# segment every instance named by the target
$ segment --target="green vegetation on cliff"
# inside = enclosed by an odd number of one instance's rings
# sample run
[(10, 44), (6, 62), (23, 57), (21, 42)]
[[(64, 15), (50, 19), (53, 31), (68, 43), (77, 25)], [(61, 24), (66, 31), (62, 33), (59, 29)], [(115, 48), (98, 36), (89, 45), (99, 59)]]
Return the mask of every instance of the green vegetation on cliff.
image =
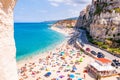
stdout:
[(106, 3), (100, 3), (102, 4), (98, 4), (96, 5), (96, 9), (94, 15), (100, 15), (101, 13), (101, 11), (102, 13), (104, 9), (103, 8), (108, 6), (108, 4)]
[(94, 15), (98, 15), (96, 14), (100, 15), (100, 14), (103, 10), (101, 6), (99, 5), (96, 6), (96, 10), (94, 14)]
[[(116, 54), (120, 54), (120, 47), (116, 48), (115, 47), (111, 47), (111, 45), (104, 42), (99, 41), (92, 38), (88, 32), (87, 32), (86, 36), (87, 36), (89, 42), (99, 47), (108, 51), (113, 54), (116, 53)], [(119, 43), (120, 45), (120, 40), (116, 40), (118, 41), (113, 41)], [(109, 40), (111, 40), (110, 38)]]
[(120, 8), (114, 8), (114, 9), (116, 13), (120, 13)]

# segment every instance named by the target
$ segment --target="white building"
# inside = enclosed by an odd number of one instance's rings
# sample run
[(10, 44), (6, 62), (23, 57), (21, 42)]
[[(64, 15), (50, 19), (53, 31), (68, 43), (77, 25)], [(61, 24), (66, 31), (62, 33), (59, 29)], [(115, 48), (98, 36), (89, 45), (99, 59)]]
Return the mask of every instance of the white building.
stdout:
[(111, 65), (111, 61), (107, 59), (103, 58), (96, 58), (96, 60), (95, 61), (90, 63), (88, 66), (88, 71), (90, 72), (97, 77), (97, 75), (99, 75), (103, 77), (104, 76), (110, 76), (116, 74), (117, 74), (116, 69), (112, 66)]

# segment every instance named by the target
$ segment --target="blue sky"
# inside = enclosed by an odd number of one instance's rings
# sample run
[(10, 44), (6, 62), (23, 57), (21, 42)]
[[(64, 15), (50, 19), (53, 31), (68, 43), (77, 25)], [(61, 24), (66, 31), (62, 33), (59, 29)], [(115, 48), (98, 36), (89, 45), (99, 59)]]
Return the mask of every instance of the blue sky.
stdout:
[(68, 18), (74, 17), (78, 17), (81, 10), (85, 8), (85, 6), (86, 6), (91, 3), (91, 0), (17, 0), (17, 3), (14, 10), (14, 18), (15, 22), (38, 22), (52, 20), (56, 20)]

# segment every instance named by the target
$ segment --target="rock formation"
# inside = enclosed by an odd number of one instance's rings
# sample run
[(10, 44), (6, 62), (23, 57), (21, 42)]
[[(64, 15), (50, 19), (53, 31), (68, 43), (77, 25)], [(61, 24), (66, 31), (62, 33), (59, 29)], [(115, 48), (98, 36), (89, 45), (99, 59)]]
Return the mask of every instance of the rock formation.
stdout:
[[(112, 40), (117, 41), (119, 42), (120, 40), (120, 0), (92, 0), (92, 4), (87, 6), (86, 9), (83, 10), (80, 14), (79, 18), (77, 22), (76, 27), (79, 27), (86, 28), (88, 32), (89, 32), (92, 37), (93, 38), (99, 41), (105, 42), (107, 38), (108, 39)], [(120, 45), (119, 43), (118, 45)]]
[(0, 80), (18, 80), (17, 75), (16, 59), (16, 51), (14, 38), (14, 34), (13, 21), (13, 9), (15, 5), (16, 1), (17, 0), (0, 0)]
[(52, 26), (56, 27), (67, 28), (71, 28), (75, 26), (76, 22), (76, 20), (73, 20), (69, 19), (71, 20), (67, 19), (66, 20), (62, 20), (58, 21), (54, 24)]

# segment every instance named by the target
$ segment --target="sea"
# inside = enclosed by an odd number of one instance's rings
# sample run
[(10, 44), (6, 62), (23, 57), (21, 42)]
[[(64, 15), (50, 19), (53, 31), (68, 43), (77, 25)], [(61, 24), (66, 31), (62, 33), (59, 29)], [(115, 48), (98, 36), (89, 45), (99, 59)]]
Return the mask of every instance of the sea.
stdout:
[(43, 22), (39, 23), (14, 23), (14, 35), (16, 47), (16, 57), (17, 61), (19, 61), (23, 59), (27, 58), (34, 55), (41, 54), (48, 51), (53, 49), (54, 48), (59, 44), (63, 42), (66, 38), (65, 35), (62, 34), (55, 31), (51, 29), (50, 30), (51, 25), (55, 22), (51, 23), (53, 22)]

